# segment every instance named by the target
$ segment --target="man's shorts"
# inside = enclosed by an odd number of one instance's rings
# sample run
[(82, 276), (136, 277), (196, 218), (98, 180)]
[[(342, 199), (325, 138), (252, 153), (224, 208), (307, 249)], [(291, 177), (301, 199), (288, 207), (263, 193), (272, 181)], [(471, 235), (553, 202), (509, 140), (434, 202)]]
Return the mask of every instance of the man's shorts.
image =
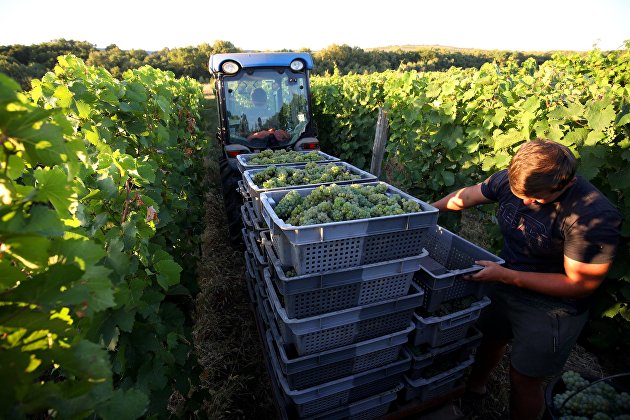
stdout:
[(479, 320), (479, 328), (488, 338), (511, 338), (511, 365), (521, 374), (533, 377), (543, 377), (560, 373), (588, 318), (588, 310), (578, 310), (575, 306), (567, 304), (561, 300), (511, 286), (495, 283), (488, 294), (492, 303), (482, 311)]

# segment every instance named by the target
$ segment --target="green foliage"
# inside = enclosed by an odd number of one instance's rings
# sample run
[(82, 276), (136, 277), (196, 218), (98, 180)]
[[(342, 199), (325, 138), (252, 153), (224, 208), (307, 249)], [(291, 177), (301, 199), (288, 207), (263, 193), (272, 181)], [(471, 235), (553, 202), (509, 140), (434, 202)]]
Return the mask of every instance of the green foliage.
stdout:
[(369, 169), (378, 110), (384, 104), (384, 84), (391, 73), (360, 76), (356, 75), (342, 76), (336, 74), (330, 77), (312, 79), (313, 103), (313, 111), (316, 116), (318, 131), (318, 137), (322, 149), (362, 169)]
[[(524, 141), (538, 137), (550, 138), (568, 146), (580, 159), (579, 173), (597, 186), (626, 216), (630, 215), (630, 93), (628, 81), (630, 73), (630, 52), (626, 50), (607, 52), (594, 50), (586, 54), (555, 54), (552, 60), (540, 64), (531, 58), (521, 63), (508, 59), (504, 65), (485, 64), (478, 69), (451, 68), (445, 72), (385, 72), (381, 74), (317, 77), (312, 81), (315, 120), (319, 125), (322, 149), (358, 166), (368, 166), (375, 129), (377, 107), (383, 106), (389, 119), (389, 136), (383, 170), (388, 181), (428, 202), (439, 198), (459, 187), (482, 181), (494, 172), (506, 168), (512, 155)], [(607, 280), (598, 292), (588, 336), (590, 341), (599, 346), (627, 346), (630, 329), (628, 306), (630, 274), (629, 226), (625, 224), (616, 260)], [(356, 127), (367, 127), (360, 134)], [(498, 233), (491, 225), (487, 231)]]
[(411, 71), (445, 71), (452, 67), (469, 68), (478, 68), (487, 63), (494, 63), (503, 64), (511, 60), (519, 63), (531, 58), (540, 64), (550, 59), (552, 54), (548, 52), (519, 52), (509, 51), (461, 49), (444, 47), (433, 47), (413, 46), (405, 48), (399, 47), (365, 50), (347, 45), (333, 45), (313, 53), (315, 65), (314, 74), (319, 75), (332, 75), (365, 74), (395, 70), (404, 72)]
[(215, 53), (241, 51), (228, 41), (217, 41), (212, 45), (204, 43), (195, 47), (191, 46), (180, 48), (166, 48), (153, 52), (149, 52), (142, 50), (122, 50), (114, 44), (100, 50), (90, 43), (60, 39), (49, 42), (27, 46), (23, 45), (0, 46), (0, 72), (4, 73), (17, 80), (25, 91), (31, 88), (31, 80), (41, 78), (56, 65), (57, 56), (71, 54), (83, 60), (89, 65), (102, 67), (108, 71), (115, 77), (120, 78), (125, 71), (148, 65), (154, 68), (172, 72), (178, 77), (190, 77), (196, 80), (208, 80), (210, 76), (208, 70), (208, 58)]
[[(211, 45), (204, 43), (197, 46), (190, 46), (179, 48), (164, 48), (158, 51), (131, 50), (125, 51), (112, 44), (102, 50), (87, 42), (69, 41), (62, 39), (45, 43), (27, 46), (21, 45), (0, 46), (0, 71), (18, 80), (24, 89), (30, 89), (30, 80), (41, 78), (45, 73), (53, 68), (59, 55), (72, 54), (86, 61), (88, 65), (100, 66), (106, 69), (115, 77), (119, 77), (127, 70), (147, 65), (167, 71), (171, 71), (178, 77), (188, 76), (196, 80), (208, 80), (210, 76), (207, 67), (211, 54), (242, 51), (230, 42), (220, 40)], [(473, 50), (441, 47), (385, 48), (387, 49), (365, 50), (360, 48), (334, 44), (313, 54), (315, 65), (313, 75), (332, 75), (363, 74), (381, 72), (388, 70), (407, 71), (445, 71), (451, 67), (478, 68), (487, 63), (496, 63), (503, 64), (511, 60), (520, 63), (531, 57), (539, 64), (551, 59), (551, 53)]]
[(173, 74), (145, 67), (123, 73), (121, 81), (102, 68), (86, 66), (81, 59), (71, 55), (59, 57), (57, 66), (40, 80), (34, 80), (30, 95), (18, 93), (19, 85), (0, 73), (0, 322), (0, 376), (4, 379), (0, 417), (21, 417), (49, 412), (62, 418), (81, 418), (91, 414), (108, 419), (115, 417), (136, 418), (144, 414), (166, 415), (166, 401), (174, 386), (186, 395), (190, 386), (189, 378), (176, 380), (191, 354), (189, 333), (183, 310), (171, 301), (171, 296), (188, 294), (196, 288), (190, 273), (199, 250), (199, 221), (202, 215), (201, 186), (201, 157), (207, 145), (198, 136), (199, 105), (202, 97), (200, 84), (188, 79), (176, 80)]

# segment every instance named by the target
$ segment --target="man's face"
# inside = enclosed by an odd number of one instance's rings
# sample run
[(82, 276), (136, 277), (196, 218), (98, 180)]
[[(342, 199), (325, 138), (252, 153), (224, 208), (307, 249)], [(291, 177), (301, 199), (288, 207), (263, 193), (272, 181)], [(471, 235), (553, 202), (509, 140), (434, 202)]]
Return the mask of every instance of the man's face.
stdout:
[(535, 204), (542, 205), (553, 202), (575, 183), (575, 178), (567, 184), (564, 188), (560, 190), (555, 192), (543, 193), (539, 193), (534, 197), (525, 196), (512, 192), (515, 196), (523, 200), (524, 205), (528, 205)]

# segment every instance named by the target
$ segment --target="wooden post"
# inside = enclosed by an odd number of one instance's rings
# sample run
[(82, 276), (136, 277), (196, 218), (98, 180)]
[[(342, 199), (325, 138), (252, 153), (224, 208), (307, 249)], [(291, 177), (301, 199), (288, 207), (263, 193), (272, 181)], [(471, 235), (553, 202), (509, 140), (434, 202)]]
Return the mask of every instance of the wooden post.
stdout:
[(373, 150), (370, 173), (378, 177), (380, 176), (383, 157), (388, 134), (388, 121), (387, 116), (383, 109), (384, 108), (379, 108)]

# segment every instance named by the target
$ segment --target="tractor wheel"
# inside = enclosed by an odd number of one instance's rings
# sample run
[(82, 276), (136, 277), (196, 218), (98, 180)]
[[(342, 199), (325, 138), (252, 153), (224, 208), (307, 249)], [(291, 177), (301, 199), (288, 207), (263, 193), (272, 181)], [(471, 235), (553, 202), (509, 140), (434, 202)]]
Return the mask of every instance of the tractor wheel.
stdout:
[(241, 231), (243, 227), (241, 215), (241, 207), (243, 203), (242, 195), (238, 192), (238, 182), (242, 179), (239, 172), (232, 169), (227, 161), (224, 157), (219, 163), (222, 186), (222, 192), (227, 218), (230, 241), (234, 247), (241, 247), (242, 243), (242, 235)]

